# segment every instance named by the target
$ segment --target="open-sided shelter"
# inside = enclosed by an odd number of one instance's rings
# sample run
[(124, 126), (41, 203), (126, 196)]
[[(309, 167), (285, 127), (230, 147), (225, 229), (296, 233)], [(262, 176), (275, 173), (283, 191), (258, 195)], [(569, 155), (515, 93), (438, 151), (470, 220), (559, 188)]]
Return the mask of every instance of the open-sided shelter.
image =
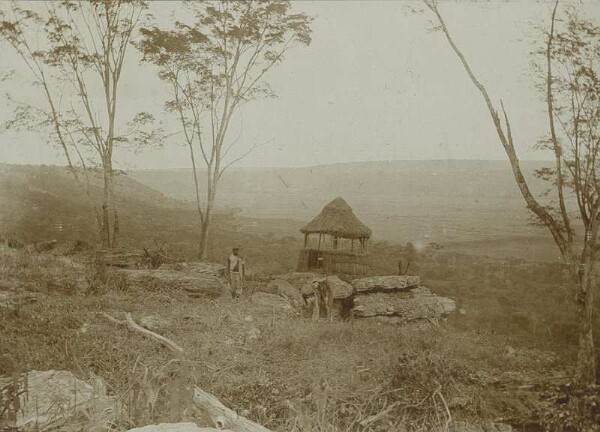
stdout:
[(355, 216), (350, 206), (341, 197), (337, 197), (323, 208), (320, 214), (300, 230), (304, 235), (304, 247), (299, 256), (298, 271), (320, 271), (326, 274), (355, 275), (364, 275), (369, 273), (369, 266), (365, 259), (368, 247), (368, 241), (371, 236), (371, 230)]

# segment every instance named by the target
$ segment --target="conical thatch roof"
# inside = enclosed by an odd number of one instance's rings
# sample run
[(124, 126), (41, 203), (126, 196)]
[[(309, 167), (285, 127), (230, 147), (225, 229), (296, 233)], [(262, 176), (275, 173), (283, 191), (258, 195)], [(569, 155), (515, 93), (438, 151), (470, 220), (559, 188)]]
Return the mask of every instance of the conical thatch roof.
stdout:
[(303, 234), (318, 233), (322, 233), (344, 238), (356, 239), (359, 238), (369, 238), (371, 235), (371, 230), (358, 219), (354, 214), (350, 206), (341, 197), (337, 197), (323, 208), (320, 214), (300, 230)]

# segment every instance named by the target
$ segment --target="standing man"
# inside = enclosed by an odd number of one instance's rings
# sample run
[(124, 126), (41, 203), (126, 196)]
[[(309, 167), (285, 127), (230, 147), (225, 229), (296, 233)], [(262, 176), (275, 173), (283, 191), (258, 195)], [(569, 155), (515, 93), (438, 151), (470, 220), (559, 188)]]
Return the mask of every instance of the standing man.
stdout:
[(243, 258), (239, 256), (239, 248), (235, 246), (232, 250), (232, 254), (228, 257), (227, 268), (227, 273), (229, 280), (231, 288), (232, 293), (232, 297), (238, 298), (242, 295), (244, 277), (245, 275), (244, 262)]

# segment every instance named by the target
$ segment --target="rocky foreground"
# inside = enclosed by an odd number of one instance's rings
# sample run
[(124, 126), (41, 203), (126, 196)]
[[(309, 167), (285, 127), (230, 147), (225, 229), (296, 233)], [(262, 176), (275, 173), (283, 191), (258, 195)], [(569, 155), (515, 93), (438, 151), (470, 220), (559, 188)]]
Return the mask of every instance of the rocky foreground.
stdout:
[[(1, 409), (13, 414), (10, 419), (1, 419), (0, 426), (7, 425), (21, 431), (50, 430), (85, 431), (92, 422), (98, 430), (111, 430), (118, 419), (123, 419), (128, 402), (106, 392), (108, 388), (101, 377), (93, 377), (85, 381), (66, 370), (32, 370), (0, 377)], [(414, 276), (381, 276), (357, 279), (347, 283), (335, 276), (327, 276), (328, 281), (333, 291), (338, 318), (379, 318), (391, 323), (403, 323), (435, 321), (453, 311), (455, 307), (454, 301), (434, 295), (422, 286), (419, 278)], [(104, 265), (110, 276), (123, 288), (134, 292), (179, 293), (204, 304), (218, 297), (230, 297), (229, 286), (224, 275), (224, 266), (211, 263), (164, 263), (156, 268), (140, 264), (138, 255), (110, 255)], [(92, 289), (85, 265), (70, 258), (58, 257), (55, 262), (61, 265), (59, 270), (52, 270), (53, 276), (32, 274), (4, 278), (0, 286), (0, 310), (14, 313), (30, 304), (41, 303), (51, 292), (68, 294), (83, 293)], [(254, 317), (288, 315), (288, 323), (294, 322), (296, 316), (309, 316), (314, 295), (311, 286), (311, 281), (324, 276), (311, 273), (290, 273), (259, 281), (248, 282), (248, 303), (241, 308), (252, 311)], [(76, 331), (77, 337), (85, 338), (89, 328), (109, 328), (111, 332), (119, 332), (125, 328), (135, 337), (144, 339), (152, 346), (161, 346), (175, 358), (184, 355), (181, 333), (172, 340), (161, 335), (170, 336), (164, 317), (138, 315), (134, 318), (129, 311), (108, 310), (104, 312), (90, 313), (87, 321)], [(191, 423), (165, 423), (134, 428), (130, 432), (197, 431), (231, 430), (236, 431), (269, 431), (265, 427), (252, 422), (230, 410), (212, 395), (194, 388), (193, 400), (195, 407), (208, 414), (205, 422)], [(223, 336), (222, 345), (235, 350), (260, 337), (261, 331), (247, 311), (242, 324), (244, 332), (241, 342), (229, 336)], [(108, 341), (112, 333), (104, 333)], [(270, 327), (261, 327), (268, 331)]]

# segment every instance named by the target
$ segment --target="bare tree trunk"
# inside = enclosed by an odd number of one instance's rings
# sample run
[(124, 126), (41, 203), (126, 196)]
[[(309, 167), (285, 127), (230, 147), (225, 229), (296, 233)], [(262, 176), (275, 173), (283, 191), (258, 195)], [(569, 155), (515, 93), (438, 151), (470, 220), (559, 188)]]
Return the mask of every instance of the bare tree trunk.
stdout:
[[(593, 333), (593, 303), (596, 284), (595, 253), (598, 230), (597, 222), (599, 215), (597, 202), (592, 203), (591, 215), (587, 218), (585, 209), (580, 205), (581, 214), (586, 230), (586, 237), (582, 254), (576, 260), (573, 251), (573, 235), (571, 231), (568, 213), (564, 201), (562, 171), (562, 150), (554, 128), (550, 51), (554, 35), (554, 24), (558, 2), (555, 3), (552, 18), (552, 27), (546, 51), (548, 67), (547, 82), (547, 101), (551, 132), (556, 161), (557, 183), (561, 214), (564, 226), (563, 228), (548, 210), (538, 202), (530, 190), (523, 176), (513, 142), (508, 115), (501, 105), (505, 124), (503, 128), (500, 116), (494, 107), (486, 89), (476, 77), (463, 54), (455, 43), (438, 9), (436, 0), (423, 0), (425, 4), (437, 17), (440, 27), (451, 47), (461, 62), (471, 80), (481, 93), (490, 113), (499, 138), (509, 159), (516, 182), (528, 207), (548, 228), (561, 252), (563, 259), (572, 266), (572, 279), (575, 286), (575, 302), (577, 310), (577, 319), (579, 326), (579, 345), (577, 361), (576, 378), (579, 384), (587, 385), (595, 383), (597, 376), (596, 356)], [(577, 197), (582, 191), (577, 190)], [(576, 183), (576, 188), (581, 186)]]
[(579, 333), (577, 363), (577, 381), (581, 384), (585, 384), (596, 383), (597, 377), (597, 369), (593, 327), (594, 292), (597, 284), (596, 264), (590, 255), (582, 257), (581, 264), (573, 270), (576, 283), (575, 287), (576, 303), (579, 328)]
[[(198, 254), (199, 260), (205, 259), (207, 254), (208, 248), (208, 243), (209, 223), (210, 219), (207, 217), (201, 227), (199, 242), (199, 250)], [(206, 214), (209, 215), (210, 212), (207, 210)]]
[(114, 172), (111, 165), (110, 174), (110, 190), (109, 190), (113, 216), (113, 217), (111, 244), (112, 249), (117, 246), (117, 240), (119, 235), (120, 229), (118, 213), (118, 210), (116, 202), (115, 185), (115, 181)]
[(110, 210), (110, 176), (109, 169), (106, 163), (103, 163), (103, 178), (104, 182), (103, 189), (102, 214), (102, 243), (104, 248), (112, 248), (111, 240), (110, 217), (109, 218)]
[(213, 191), (209, 191), (207, 194), (207, 203), (201, 228), (199, 243), (199, 259), (202, 260), (206, 258), (208, 250), (208, 241), (210, 224), (212, 220), (212, 212), (214, 204), (215, 195)]

